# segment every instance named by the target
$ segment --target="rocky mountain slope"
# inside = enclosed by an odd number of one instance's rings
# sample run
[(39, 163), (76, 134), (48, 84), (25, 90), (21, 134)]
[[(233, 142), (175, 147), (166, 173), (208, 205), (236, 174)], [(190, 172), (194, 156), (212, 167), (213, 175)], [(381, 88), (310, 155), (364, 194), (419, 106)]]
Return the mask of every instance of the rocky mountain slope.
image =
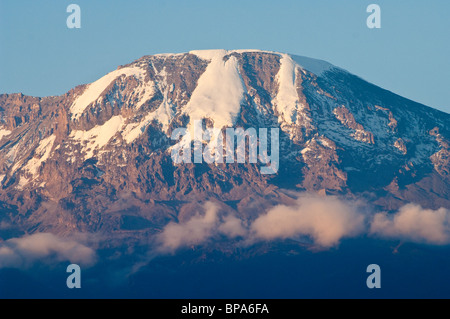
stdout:
[[(427, 208), (450, 207), (450, 115), (409, 100), (373, 85), (346, 71), (322, 61), (292, 55), (254, 50), (212, 50), (147, 56), (120, 67), (91, 84), (80, 85), (63, 95), (41, 98), (15, 94), (0, 94), (0, 222), (14, 225), (28, 232), (47, 231), (63, 234), (78, 231), (99, 231), (125, 234), (140, 232), (156, 232), (170, 220), (182, 219), (198, 201), (213, 199), (222, 203), (224, 210), (232, 210), (249, 219), (262, 207), (291, 200), (286, 190), (317, 192), (363, 199), (382, 209), (392, 210), (407, 202), (416, 202)], [(261, 174), (259, 163), (205, 163), (175, 164), (171, 157), (171, 148), (176, 143), (170, 136), (176, 128), (191, 127), (194, 120), (203, 120), (206, 127), (280, 128), (280, 162), (277, 174)]]

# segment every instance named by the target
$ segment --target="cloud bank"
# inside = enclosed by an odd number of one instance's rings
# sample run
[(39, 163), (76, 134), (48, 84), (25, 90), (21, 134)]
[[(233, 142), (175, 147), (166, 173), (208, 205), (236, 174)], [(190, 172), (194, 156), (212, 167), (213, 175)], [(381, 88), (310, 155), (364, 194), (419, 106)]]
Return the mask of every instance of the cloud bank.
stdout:
[(259, 241), (266, 241), (291, 238), (308, 237), (312, 239), (317, 246), (326, 247), (337, 245), (342, 238), (356, 235), (365, 230), (365, 216), (358, 211), (358, 203), (349, 201), (342, 201), (335, 197), (322, 197), (314, 195), (302, 195), (292, 206), (280, 205), (274, 207), (262, 214), (246, 227), (245, 222), (232, 214), (220, 216), (218, 204), (206, 202), (203, 207), (204, 212), (198, 212), (188, 220), (179, 223), (169, 222), (158, 237), (159, 251), (174, 251), (179, 248), (201, 244), (214, 237), (221, 235), (230, 238), (244, 238), (247, 244)]
[(343, 237), (347, 237), (354, 236), (363, 232), (365, 223), (365, 218), (363, 214), (359, 212), (357, 203), (346, 201), (342, 201), (335, 197), (321, 197), (313, 195), (306, 195), (300, 197), (293, 206), (279, 205), (269, 210), (267, 213), (260, 216), (251, 224), (251, 235), (258, 239), (268, 240), (292, 238), (302, 236), (306, 236), (312, 239), (316, 245), (324, 247), (336, 246)]
[(218, 207), (213, 202), (206, 202), (204, 206), (205, 210), (204, 214), (197, 213), (187, 221), (180, 223), (171, 222), (167, 225), (165, 227), (163, 231), (158, 237), (158, 238), (162, 245), (161, 250), (174, 250), (180, 247), (198, 244), (208, 239), (212, 234), (213, 229), (217, 223), (217, 213)]
[(246, 231), (242, 225), (242, 221), (233, 215), (219, 216), (219, 206), (212, 202), (206, 202), (203, 206), (204, 213), (198, 212), (186, 221), (178, 223), (172, 222), (166, 225), (162, 232), (158, 236), (157, 240), (160, 245), (159, 250), (164, 251), (173, 251), (181, 247), (196, 245), (203, 243), (212, 237), (221, 234), (231, 238), (244, 235)]
[(37, 261), (58, 261), (56, 262), (67, 261), (86, 266), (92, 265), (95, 261), (96, 255), (94, 250), (73, 239), (61, 238), (50, 233), (35, 233), (37, 234), (28, 235), (18, 238), (12, 238), (6, 241), (0, 243), (0, 268), (10, 267), (19, 268), (25, 268), (30, 266)]
[(268, 241), (305, 238), (311, 240), (313, 246), (321, 248), (328, 248), (339, 245), (342, 239), (364, 235), (387, 239), (391, 239), (438, 245), (450, 244), (450, 211), (443, 208), (436, 210), (424, 209), (420, 206), (415, 204), (409, 204), (402, 207), (397, 211), (389, 214), (385, 212), (373, 213), (368, 213), (362, 202), (341, 199), (334, 196), (321, 196), (313, 194), (297, 194), (298, 198), (291, 205), (278, 205), (260, 213), (253, 221), (244, 221), (232, 214), (220, 214), (220, 209), (217, 204), (210, 202), (205, 203), (202, 210), (189, 219), (179, 223), (171, 222), (166, 226), (158, 237), (159, 252), (173, 252), (178, 249), (202, 244), (215, 237), (222, 236), (239, 240), (245, 245), (250, 245), (259, 241)]
[(436, 210), (424, 209), (420, 206), (415, 204), (409, 204), (400, 208), (398, 212), (394, 214), (378, 213), (374, 215), (370, 229), (370, 233), (383, 237), (399, 239), (414, 242), (421, 242), (438, 245), (450, 244), (450, 211), (444, 208)]

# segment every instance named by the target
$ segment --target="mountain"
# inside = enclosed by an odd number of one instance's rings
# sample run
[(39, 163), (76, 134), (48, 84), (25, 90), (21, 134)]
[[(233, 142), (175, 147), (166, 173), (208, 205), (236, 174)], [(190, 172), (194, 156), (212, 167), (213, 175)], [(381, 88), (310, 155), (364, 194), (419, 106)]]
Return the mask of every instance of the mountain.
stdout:
[[(251, 218), (265, 207), (292, 200), (288, 191), (333, 194), (352, 199), (363, 199), (375, 207), (387, 211), (392, 211), (409, 202), (415, 202), (426, 208), (450, 207), (450, 115), (391, 93), (326, 62), (299, 56), (256, 50), (207, 50), (176, 54), (161, 54), (143, 57), (129, 64), (121, 66), (93, 83), (78, 86), (63, 95), (40, 98), (16, 94), (0, 94), (0, 221), (28, 233), (45, 232), (68, 234), (75, 232), (99, 232), (131, 237), (156, 233), (170, 221), (182, 219), (200, 202), (211, 200), (221, 203), (223, 209), (236, 212), (242, 219)], [(279, 166), (275, 174), (262, 174), (262, 163), (174, 163), (171, 153), (177, 141), (170, 137), (177, 128), (193, 129), (194, 120), (203, 120), (203, 126), (223, 129), (229, 127), (256, 128), (279, 128)]]

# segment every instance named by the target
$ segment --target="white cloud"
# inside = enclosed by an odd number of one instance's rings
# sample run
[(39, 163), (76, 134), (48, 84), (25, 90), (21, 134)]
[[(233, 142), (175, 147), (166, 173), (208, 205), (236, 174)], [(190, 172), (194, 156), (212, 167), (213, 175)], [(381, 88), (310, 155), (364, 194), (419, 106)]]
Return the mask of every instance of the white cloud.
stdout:
[(330, 247), (338, 244), (341, 238), (353, 236), (362, 232), (365, 228), (364, 215), (358, 212), (358, 205), (353, 202), (340, 200), (333, 196), (322, 197), (315, 195), (303, 195), (298, 198), (295, 204), (291, 206), (279, 205), (271, 209), (265, 214), (259, 216), (251, 225), (251, 235), (254, 239), (271, 240), (292, 238), (302, 236), (307, 236), (313, 239), (314, 243), (323, 247)]
[(246, 235), (247, 231), (244, 227), (242, 223), (242, 220), (232, 215), (228, 215), (223, 218), (223, 223), (220, 224), (218, 228), (219, 232), (225, 235), (230, 238), (242, 237)]
[(37, 234), (28, 235), (18, 238), (12, 238), (6, 241), (0, 243), (0, 268), (9, 267), (13, 267), (22, 268), (27, 267), (38, 261), (42, 261), (46, 262), (53, 261), (69, 261), (77, 264), (89, 266), (95, 262), (96, 256), (94, 250), (72, 239), (64, 238), (59, 237), (50, 233), (35, 233)]
[(409, 204), (400, 208), (398, 212), (394, 214), (380, 213), (375, 214), (371, 224), (370, 233), (384, 237), (402, 239), (415, 242), (425, 242), (425, 243), (441, 245), (450, 243), (450, 211), (444, 208), (436, 210), (424, 209), (420, 206), (415, 204)]
[(211, 202), (206, 202), (204, 206), (205, 212), (203, 215), (197, 212), (196, 214), (187, 221), (178, 223), (172, 222), (166, 225), (161, 234), (159, 234), (158, 238), (161, 244), (160, 249), (164, 251), (173, 251), (180, 247), (200, 244), (209, 238), (212, 234), (213, 229), (216, 225), (218, 221), (217, 213), (218, 209), (217, 205)]
[(198, 212), (188, 220), (177, 223), (171, 222), (165, 226), (163, 230), (158, 236), (157, 240), (160, 245), (158, 250), (165, 252), (170, 252), (182, 247), (188, 247), (194, 245), (198, 245), (219, 234), (222, 234), (230, 238), (245, 236), (246, 230), (242, 225), (242, 221), (236, 217), (232, 215), (219, 216), (219, 207), (216, 203), (208, 201), (203, 206), (203, 214)]

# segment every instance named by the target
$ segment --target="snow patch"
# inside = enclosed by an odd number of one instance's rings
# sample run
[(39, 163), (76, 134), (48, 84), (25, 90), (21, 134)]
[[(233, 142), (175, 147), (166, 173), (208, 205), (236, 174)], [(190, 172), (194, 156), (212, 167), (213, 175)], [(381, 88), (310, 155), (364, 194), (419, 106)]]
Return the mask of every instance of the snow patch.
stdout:
[(312, 150), (308, 147), (305, 147), (307, 148), (303, 148), (301, 151), (301, 154), (305, 154), (307, 152)]
[(318, 140), (320, 141), (319, 142), (324, 146), (331, 149), (335, 149), (335, 147), (327, 140), (322, 138)]
[(35, 178), (39, 168), (49, 157), (51, 153), (56, 136), (52, 135), (41, 141), (38, 147), (36, 148), (34, 157), (28, 161), (26, 165), (24, 166), (22, 170), (33, 175), (33, 178)]
[(9, 135), (13, 132), (5, 129), (0, 129), (0, 140), (4, 137)]
[(121, 133), (123, 138), (128, 144), (132, 142), (140, 136), (145, 130), (148, 125), (155, 119), (162, 122), (164, 128), (166, 131), (168, 124), (169, 120), (163, 109), (162, 104), (157, 110), (153, 112), (148, 114), (138, 123), (132, 123), (125, 125)]
[(173, 117), (172, 111), (170, 103), (165, 100), (158, 109), (153, 112), (149, 113), (138, 123), (131, 123), (124, 126), (123, 130), (122, 135), (124, 139), (127, 143), (131, 143), (136, 139), (144, 132), (146, 128), (153, 120), (156, 120), (163, 125), (163, 131), (167, 132), (170, 122)]
[(135, 107), (138, 111), (139, 110), (141, 106), (151, 98), (155, 93), (156, 92), (154, 86), (152, 85), (142, 85), (137, 88), (136, 88), (134, 92), (139, 96), (139, 101), (136, 105)]
[(98, 125), (88, 131), (76, 130), (72, 131), (70, 135), (71, 138), (80, 142), (84, 144), (83, 150), (86, 154), (85, 159), (91, 158), (94, 154), (94, 150), (99, 149), (106, 145), (109, 141), (116, 133), (120, 131), (124, 123), (124, 119), (119, 115), (113, 117), (106, 122), (102, 125)]
[[(169, 85), (167, 81), (167, 73), (164, 67), (157, 75), (163, 79), (155, 84), (163, 95), (163, 100), (159, 107), (154, 111), (149, 113), (138, 123), (131, 123), (124, 126), (123, 130), (122, 135), (124, 139), (127, 143), (131, 143), (136, 139), (144, 132), (146, 128), (153, 120), (156, 120), (163, 125), (163, 131), (167, 132), (169, 125), (172, 120), (174, 116), (174, 112), (173, 105), (169, 98), (168, 99), (168, 94), (174, 91), (175, 87), (173, 83)], [(154, 87), (153, 88), (152, 94), (147, 97), (142, 99), (142, 101), (146, 101), (156, 91)]]
[(244, 92), (244, 86), (239, 71), (237, 59), (232, 55), (226, 62), (222, 59), (228, 52), (224, 50), (210, 50), (206, 51), (190, 51), (204, 59), (211, 60), (207, 68), (198, 80), (198, 84), (192, 95), (190, 100), (183, 110), (187, 114), (189, 115), (191, 120), (189, 126), (193, 127), (193, 120), (200, 120), (204, 118), (211, 118), (214, 122), (214, 127), (219, 128), (226, 126), (232, 126), (236, 117), (240, 110), (240, 105)]
[(123, 74), (127, 77), (131, 76), (135, 76), (139, 78), (143, 78), (144, 70), (137, 67), (129, 67), (116, 70), (109, 73), (98, 80), (88, 85), (88, 86), (81, 95), (76, 98), (70, 109), (71, 113), (74, 118), (78, 118), (90, 104), (98, 100), (102, 92), (116, 79)]
[(214, 49), (212, 50), (195, 50), (188, 52), (191, 54), (195, 55), (201, 59), (206, 60), (212, 60), (219, 57), (223, 57), (228, 54), (227, 50), (221, 49)]
[(23, 189), (30, 181), (30, 180), (23, 176), (20, 176), (20, 178), (18, 184), (15, 188), (19, 190), (23, 190)]
[(296, 66), (291, 57), (286, 54), (282, 54), (280, 69), (276, 77), (279, 86), (277, 95), (273, 101), (275, 107), (279, 114), (279, 122), (285, 122), (292, 125), (295, 121), (299, 104), (298, 94), (296, 88)]

